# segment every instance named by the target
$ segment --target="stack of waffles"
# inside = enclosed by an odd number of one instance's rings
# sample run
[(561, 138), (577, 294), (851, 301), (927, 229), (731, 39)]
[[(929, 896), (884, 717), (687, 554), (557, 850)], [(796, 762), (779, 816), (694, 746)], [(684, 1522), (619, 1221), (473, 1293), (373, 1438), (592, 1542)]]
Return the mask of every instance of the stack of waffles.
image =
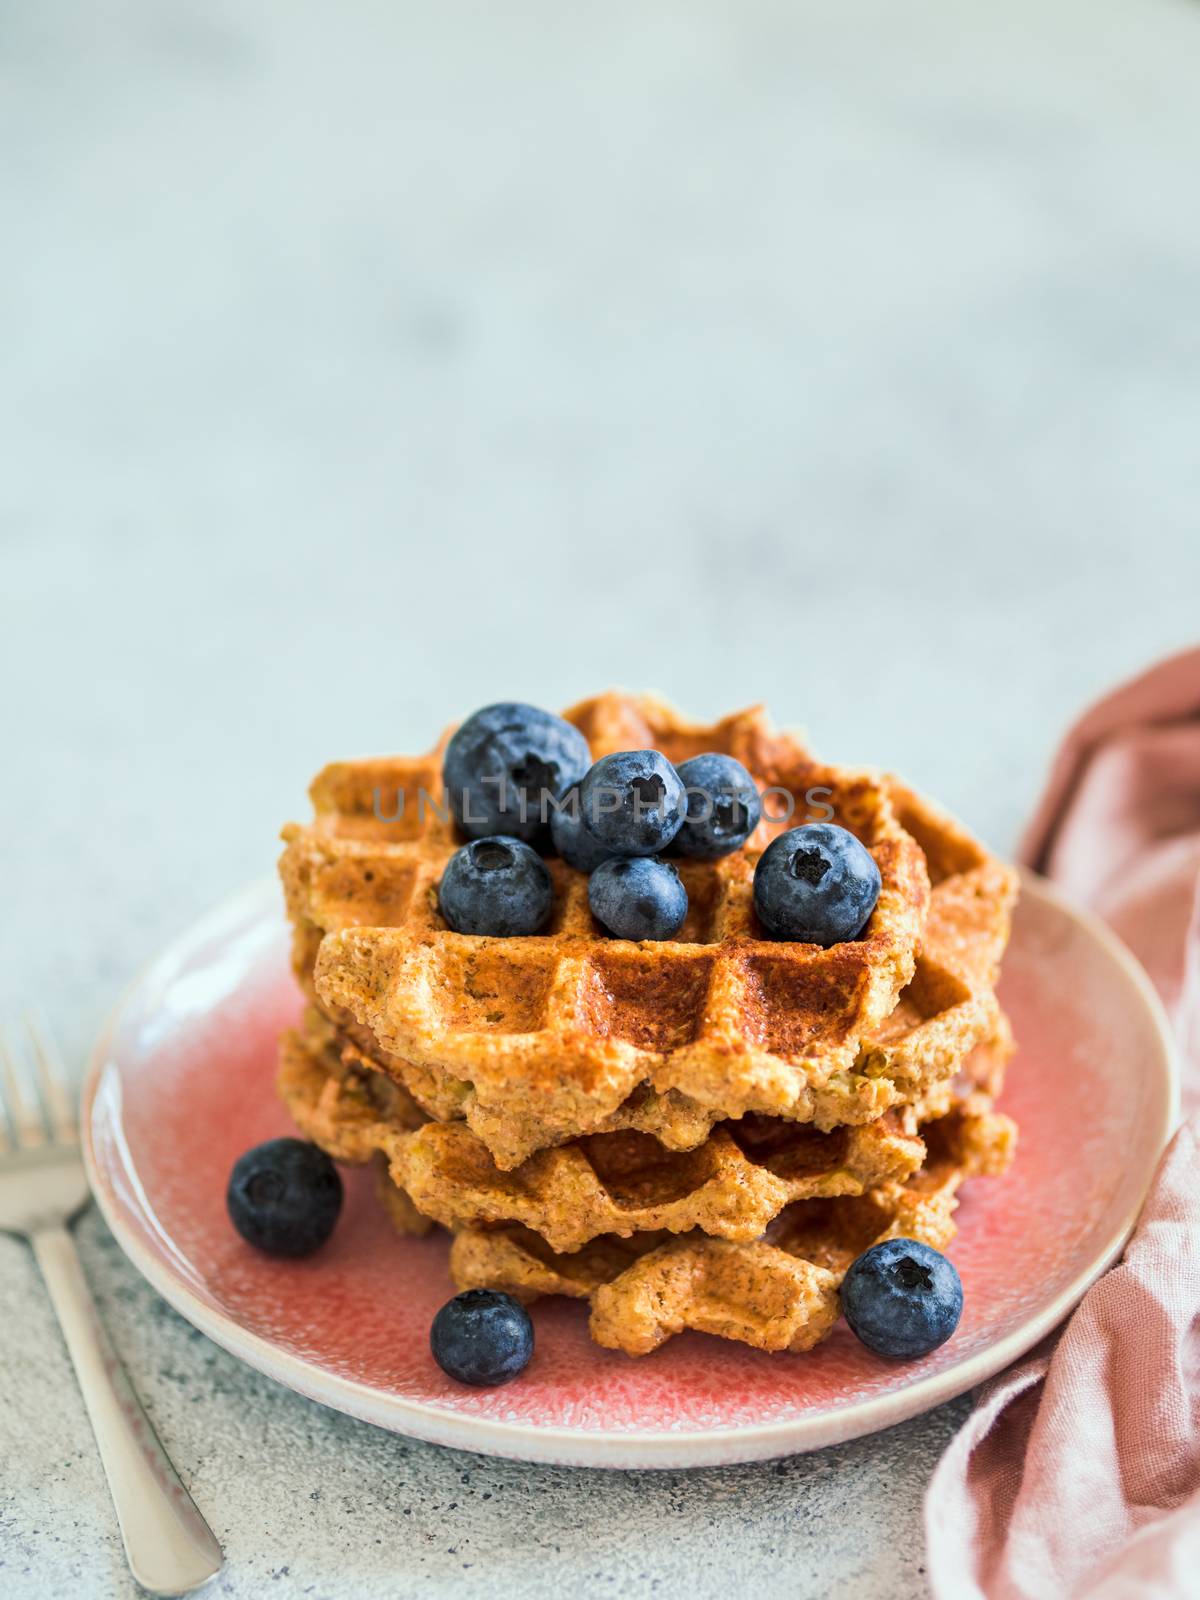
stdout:
[[(676, 763), (708, 750), (735, 756), (766, 793), (764, 820), (742, 850), (715, 862), (677, 861), (689, 898), (688, 918), (674, 941), (633, 943), (607, 937), (589, 914), (586, 877), (551, 857), (556, 911), (544, 934), (506, 939), (453, 933), (437, 914), (437, 881), (460, 841), (442, 805), (442, 742), (427, 756), (334, 763), (312, 783), (313, 823), (286, 827), (281, 870), (294, 937), (294, 970), (309, 1002), (303, 1023), (281, 1041), (280, 1091), (301, 1131), (341, 1163), (377, 1163), (380, 1195), (399, 1231), (449, 1230), (449, 1269), (456, 1286), (501, 1288), (523, 1300), (559, 1294), (590, 1302), (590, 1332), (600, 1344), (640, 1356), (687, 1328), (773, 1350), (810, 1349), (837, 1321), (839, 1284), (853, 1259), (875, 1242), (901, 1236), (945, 1248), (964, 1181), (1005, 1170), (1016, 1142), (1013, 1121), (993, 1109), (1013, 1043), (994, 991), (1016, 891), (1015, 876), (947, 815), (887, 775), (821, 764), (756, 708), (700, 727), (655, 698), (606, 694), (564, 713), (586, 735), (593, 755), (652, 747)], [(766, 939), (752, 909), (753, 866), (772, 837), (790, 825), (833, 820), (859, 837), (880, 867), (882, 893), (861, 936), (830, 948)]]

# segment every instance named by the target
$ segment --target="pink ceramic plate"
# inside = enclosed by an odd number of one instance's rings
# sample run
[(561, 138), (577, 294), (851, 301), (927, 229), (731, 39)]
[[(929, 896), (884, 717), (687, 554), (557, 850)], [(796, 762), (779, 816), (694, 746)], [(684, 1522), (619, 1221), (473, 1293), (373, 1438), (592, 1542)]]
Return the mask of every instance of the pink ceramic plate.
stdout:
[(1003, 995), (1020, 1043), (1003, 1103), (1022, 1125), (1019, 1155), (1007, 1179), (968, 1185), (951, 1253), (965, 1282), (965, 1313), (955, 1338), (922, 1361), (894, 1365), (869, 1353), (842, 1325), (815, 1353), (769, 1355), (698, 1334), (679, 1336), (652, 1356), (635, 1361), (592, 1344), (581, 1304), (549, 1300), (534, 1307), (537, 1353), (521, 1378), (497, 1390), (464, 1389), (442, 1375), (427, 1351), (430, 1318), (451, 1293), (445, 1237), (414, 1241), (393, 1235), (362, 1172), (347, 1171), (347, 1204), (332, 1242), (310, 1260), (290, 1263), (264, 1258), (242, 1242), (225, 1218), (224, 1193), (230, 1165), (244, 1148), (290, 1128), (272, 1088), (277, 1035), (299, 1012), (276, 885), (260, 884), (215, 912), (167, 951), (126, 995), (95, 1049), (85, 1093), (86, 1154), (93, 1190), (108, 1224), (135, 1265), (176, 1309), (217, 1342), (272, 1377), (355, 1417), (429, 1441), (526, 1460), (625, 1467), (678, 1467), (759, 1459), (818, 1447), (889, 1426), (963, 1392), (1014, 1360), (1061, 1320), (1124, 1244), (1175, 1116), (1175, 1076), (1165, 1018), (1142, 972), (1109, 932), (1028, 877), (1004, 971)]

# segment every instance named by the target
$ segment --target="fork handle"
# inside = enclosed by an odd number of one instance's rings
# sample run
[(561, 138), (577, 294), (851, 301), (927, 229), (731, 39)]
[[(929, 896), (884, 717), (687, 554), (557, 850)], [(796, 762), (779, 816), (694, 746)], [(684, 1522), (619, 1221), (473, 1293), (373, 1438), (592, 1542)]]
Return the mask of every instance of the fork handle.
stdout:
[(131, 1573), (141, 1586), (156, 1596), (187, 1595), (217, 1575), (224, 1560), (217, 1541), (175, 1472), (99, 1322), (73, 1239), (65, 1227), (51, 1227), (35, 1233), (30, 1240), (67, 1344), (106, 1473)]

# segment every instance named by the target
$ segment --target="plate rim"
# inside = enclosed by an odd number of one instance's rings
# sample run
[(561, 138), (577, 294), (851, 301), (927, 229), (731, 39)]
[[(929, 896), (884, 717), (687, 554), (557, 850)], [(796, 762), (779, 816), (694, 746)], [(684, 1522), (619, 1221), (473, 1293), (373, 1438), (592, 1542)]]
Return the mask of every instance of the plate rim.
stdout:
[(1091, 1260), (1049, 1304), (1003, 1338), (961, 1362), (895, 1391), (785, 1420), (679, 1432), (663, 1429), (607, 1431), (463, 1415), (433, 1402), (398, 1396), (324, 1369), (243, 1328), (231, 1314), (206, 1304), (126, 1227), (118, 1197), (109, 1190), (94, 1148), (94, 1112), (113, 1036), (134, 996), (150, 981), (159, 981), (184, 951), (238, 916), (270, 909), (277, 891), (273, 877), (262, 877), (224, 899), (169, 942), (133, 977), (106, 1018), (88, 1058), (81, 1100), (82, 1155), (92, 1197), (122, 1251), (155, 1291), (191, 1324), (238, 1359), (311, 1400), (378, 1427), (430, 1443), (518, 1461), (585, 1467), (678, 1469), (759, 1461), (822, 1448), (883, 1430), (960, 1396), (1019, 1359), (1062, 1322), (1091, 1286), (1119, 1257), (1142, 1209), (1160, 1157), (1179, 1120), (1180, 1078), (1175, 1042), (1162, 1002), (1137, 958), (1104, 922), (1031, 869), (1021, 868), (1022, 895), (1046, 903), (1096, 941), (1123, 972), (1143, 1004), (1159, 1046), (1161, 1106), (1155, 1159), (1138, 1188), (1137, 1195)]

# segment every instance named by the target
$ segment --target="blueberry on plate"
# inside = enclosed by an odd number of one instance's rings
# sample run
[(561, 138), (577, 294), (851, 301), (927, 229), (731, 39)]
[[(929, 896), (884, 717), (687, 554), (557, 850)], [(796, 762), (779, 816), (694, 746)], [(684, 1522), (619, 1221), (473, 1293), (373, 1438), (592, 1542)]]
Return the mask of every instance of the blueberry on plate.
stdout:
[(611, 934), (623, 940), (672, 940), (684, 922), (688, 907), (687, 892), (673, 864), (648, 857), (614, 859), (599, 866), (591, 875), (588, 888), (589, 904), (593, 914)]
[(583, 825), (577, 784), (559, 799), (557, 808), (552, 809), (550, 815), (550, 832), (554, 850), (570, 867), (588, 874), (603, 862), (613, 858), (614, 852), (597, 843)]
[(597, 844), (614, 853), (627, 856), (650, 856), (664, 850), (678, 834), (686, 814), (686, 796), (677, 772), (661, 753), (651, 750), (617, 752), (601, 758), (590, 768), (579, 787), (582, 825)]
[(461, 830), (472, 839), (501, 834), (531, 842), (545, 837), (549, 800), (583, 778), (592, 757), (584, 734), (560, 717), (525, 703), (505, 702), (484, 707), (473, 714), (456, 730), (447, 747), (442, 769), (449, 806)]
[(506, 1293), (487, 1289), (472, 1289), (457, 1295), (440, 1308), (431, 1325), (430, 1346), (434, 1359), (444, 1372), (461, 1383), (477, 1386), (499, 1385), (518, 1375), (527, 1365), (534, 1351), (534, 1330), (528, 1313), (522, 1304)]
[(227, 1209), (234, 1226), (245, 1241), (268, 1254), (297, 1258), (312, 1253), (327, 1241), (335, 1225), (343, 1202), (343, 1185), (332, 1159), (314, 1144), (292, 1137), (281, 1137), (264, 1142), (244, 1153), (233, 1166), (227, 1189)]
[(687, 816), (673, 844), (682, 854), (699, 859), (717, 859), (740, 848), (758, 824), (761, 814), (761, 801), (752, 777), (743, 765), (731, 756), (715, 753), (705, 753), (690, 759), (676, 768), (687, 795)]
[(760, 858), (755, 869), (753, 897), (755, 910), (762, 925), (776, 938), (828, 946), (858, 937), (874, 909), (881, 887), (880, 871), (868, 851), (854, 835), (834, 824), (816, 823), (791, 829), (774, 839)]
[(841, 1306), (849, 1326), (861, 1342), (880, 1355), (898, 1358), (922, 1357), (948, 1340), (957, 1328), (963, 1308), (962, 1282), (953, 1264), (937, 1250), (917, 1241), (900, 1238), (878, 1243), (859, 1256), (849, 1268), (841, 1288)]
[(454, 932), (505, 937), (535, 934), (547, 924), (553, 909), (553, 884), (545, 864), (529, 845), (513, 837), (496, 836), (473, 841), (457, 850), (446, 865), (438, 889), (439, 910)]

